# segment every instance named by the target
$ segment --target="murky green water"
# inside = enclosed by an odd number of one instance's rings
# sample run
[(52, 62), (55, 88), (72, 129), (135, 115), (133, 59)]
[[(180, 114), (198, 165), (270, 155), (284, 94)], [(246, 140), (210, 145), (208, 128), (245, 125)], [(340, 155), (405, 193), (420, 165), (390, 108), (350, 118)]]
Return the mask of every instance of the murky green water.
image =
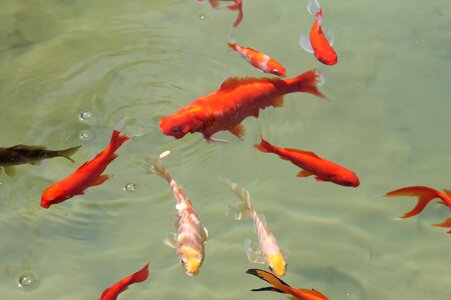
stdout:
[[(449, 209), (431, 204), (420, 216), (402, 221), (391, 220), (413, 207), (416, 199), (375, 197), (390, 190), (409, 185), (426, 185), (437, 189), (450, 188), (450, 96), (451, 43), (449, 1), (322, 1), (326, 28), (334, 31), (339, 64), (325, 68), (296, 44), (300, 32), (307, 33), (314, 19), (304, 10), (308, 1), (244, 0), (244, 20), (233, 36), (241, 44), (254, 47), (280, 60), (291, 77), (318, 66), (328, 79), (322, 89), (332, 101), (320, 101), (309, 95), (294, 94), (286, 96), (284, 108), (266, 109), (258, 119), (247, 119), (244, 142), (223, 131), (216, 136), (230, 140), (228, 144), (206, 144), (198, 133), (178, 140), (162, 135), (158, 126), (159, 118), (214, 90), (228, 76), (264, 76), (225, 46), (235, 13), (197, 4), (195, 0), (137, 1), (2, 1), (0, 14), (0, 147), (21, 144), (44, 145), (55, 150), (80, 144), (84, 147), (74, 156), (75, 164), (59, 157), (34, 166), (20, 166), (15, 178), (0, 174), (0, 299), (97, 299), (108, 286), (151, 261), (149, 281), (131, 286), (119, 299), (284, 299), (284, 295), (248, 291), (266, 284), (244, 273), (249, 268), (266, 267), (249, 263), (243, 251), (243, 239), (256, 239), (251, 221), (236, 221), (225, 215), (227, 205), (238, 201), (218, 176), (235, 180), (248, 189), (257, 210), (264, 213), (281, 246), (289, 250), (287, 282), (294, 286), (319, 289), (331, 299), (450, 299), (450, 237), (444, 229), (430, 226), (449, 217)], [(204, 265), (198, 277), (186, 277), (173, 250), (161, 242), (167, 232), (174, 231), (175, 203), (164, 180), (147, 174), (143, 166), (144, 157), (168, 149), (173, 152), (164, 164), (191, 197), (209, 234)], [(119, 158), (106, 169), (113, 177), (103, 185), (89, 189), (87, 193), (44, 211), (38, 204), (45, 187), (64, 177), (107, 145), (114, 124), (123, 116), (131, 118), (125, 132), (136, 137), (118, 150)], [(276, 145), (311, 150), (356, 171), (362, 184), (357, 190), (295, 177), (299, 169), (273, 155), (259, 153), (253, 146), (260, 134)], [(17, 276), (31, 270), (39, 279), (30, 289), (17, 287)], [(134, 192), (123, 190), (127, 183), (137, 184)], [(92, 114), (91, 119), (79, 119), (83, 110)]]

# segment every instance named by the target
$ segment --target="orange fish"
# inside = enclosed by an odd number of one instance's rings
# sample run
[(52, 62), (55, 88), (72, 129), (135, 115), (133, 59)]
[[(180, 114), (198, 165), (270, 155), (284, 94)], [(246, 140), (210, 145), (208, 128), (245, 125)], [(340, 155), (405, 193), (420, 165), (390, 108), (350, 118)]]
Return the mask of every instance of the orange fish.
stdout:
[(265, 281), (271, 284), (273, 286), (256, 289), (252, 289), (251, 291), (270, 291), (288, 294), (293, 295), (290, 299), (295, 300), (329, 300), (325, 295), (318, 291), (313, 289), (300, 289), (294, 288), (289, 285), (274, 275), (270, 273), (260, 269), (247, 269), (246, 273), (256, 276)]
[[(437, 198), (440, 199), (439, 203), (448, 206), (451, 210), (451, 190), (445, 189), (443, 193), (431, 188), (423, 186), (411, 186), (391, 191), (385, 194), (387, 197), (408, 196), (414, 196), (419, 198), (416, 205), (413, 209), (406, 213), (399, 218), (405, 219), (417, 215), (423, 211), (430, 201)], [(451, 219), (447, 219), (446, 221), (440, 224), (434, 224), (434, 226), (446, 227), (451, 227)], [(451, 231), (447, 232), (451, 234)]]
[(313, 0), (308, 4), (307, 10), (313, 15), (317, 17), (311, 29), (309, 39), (302, 35), (299, 40), (300, 46), (309, 53), (313, 53), (316, 58), (322, 63), (328, 65), (335, 65), (337, 62), (337, 55), (335, 51), (332, 47), (333, 41), (332, 37), (329, 41), (324, 34), (321, 27), (323, 19), (322, 10), (317, 0)]
[[(242, 6), (242, 0), (222, 0), (225, 1), (233, 1), (236, 3), (234, 4), (223, 7), (225, 7), (231, 10), (238, 10), (238, 14), (237, 17), (234, 22), (233, 25), (235, 28), (240, 24), (244, 16)], [(209, 0), (210, 5), (214, 8), (220, 8), (219, 0)], [(202, 0), (197, 0), (197, 2), (202, 4), (206, 1)]]
[(228, 44), (228, 46), (235, 51), (241, 54), (251, 65), (264, 72), (267, 73), (282, 77), (286, 77), (286, 72), (284, 67), (280, 63), (274, 59), (252, 48), (244, 47), (240, 46), (234, 42)]
[(124, 278), (110, 287), (104, 290), (99, 300), (116, 300), (118, 295), (124, 291), (127, 290), (129, 285), (136, 283), (145, 281), (149, 275), (148, 267), (150, 266), (148, 262), (143, 268), (135, 273), (128, 276)]
[(329, 181), (343, 186), (352, 187), (359, 187), (359, 179), (355, 173), (335, 163), (320, 157), (312, 152), (289, 148), (280, 148), (271, 144), (262, 138), (261, 139), (261, 143), (253, 145), (260, 151), (266, 153), (273, 153), (279, 155), (280, 158), (290, 161), (297, 166), (304, 169), (297, 174), (298, 177), (305, 177), (315, 175), (315, 179), (318, 181)]
[(211, 136), (220, 130), (227, 130), (241, 139), (244, 134), (244, 129), (241, 123), (244, 119), (250, 116), (258, 117), (259, 110), (271, 106), (278, 107), (283, 105), (283, 96), (289, 93), (300, 92), (309, 93), (322, 98), (326, 97), (318, 90), (317, 85), (320, 81), (320, 75), (314, 70), (310, 70), (294, 78), (284, 80), (277, 78), (229, 78), (225, 80), (217, 91), (197, 99), (189, 105), (181, 109), (177, 112), (169, 116), (162, 117), (160, 121), (160, 128), (164, 134), (180, 139), (188, 133), (201, 132), (207, 141), (218, 141)]
[(130, 139), (125, 135), (120, 135), (120, 131), (123, 127), (125, 123), (125, 120), (121, 120), (113, 131), (109, 145), (93, 159), (85, 163), (74, 172), (62, 180), (57, 182), (46, 189), (43, 193), (41, 199), (41, 207), (48, 208), (54, 204), (60, 203), (77, 195), (82, 195), (88, 187), (100, 185), (109, 179), (110, 175), (102, 175), (103, 172), (109, 164), (109, 163), (119, 156), (115, 152), (123, 143)]

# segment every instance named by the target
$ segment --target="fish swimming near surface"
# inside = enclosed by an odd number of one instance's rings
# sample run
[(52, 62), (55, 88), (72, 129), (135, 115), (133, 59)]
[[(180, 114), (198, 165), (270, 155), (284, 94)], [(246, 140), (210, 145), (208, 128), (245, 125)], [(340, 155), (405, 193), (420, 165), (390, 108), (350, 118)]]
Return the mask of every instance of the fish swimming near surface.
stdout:
[(63, 157), (73, 162), (75, 161), (70, 157), (75, 153), (76, 153), (81, 146), (70, 148), (63, 150), (49, 150), (43, 146), (16, 145), (9, 148), (0, 147), (0, 165), (8, 176), (14, 176), (15, 172), (14, 166), (28, 163), (34, 165), (40, 163), (41, 160), (57, 157)]
[[(440, 199), (439, 203), (449, 207), (451, 210), (451, 190), (445, 189), (441, 192), (426, 186), (410, 186), (391, 191), (386, 193), (385, 196), (390, 197), (398, 197), (411, 196), (418, 197), (417, 205), (399, 218), (404, 219), (417, 215), (422, 212), (425, 208), (432, 200), (436, 199)], [(432, 224), (435, 226), (443, 227), (447, 228), (451, 227), (451, 219), (446, 219), (443, 223), (439, 224)], [(449, 230), (448, 233), (451, 233)]]
[(322, 10), (317, 0), (311, 0), (307, 8), (310, 14), (311, 14), (317, 17), (311, 29), (309, 39), (302, 35), (300, 36), (299, 41), (300, 46), (306, 51), (313, 54), (321, 63), (328, 65), (335, 65), (338, 59), (335, 51), (332, 46), (333, 44), (333, 37), (328, 40), (323, 32), (321, 27), (323, 20)]
[(286, 71), (284, 67), (280, 63), (274, 59), (259, 51), (252, 48), (240, 46), (236, 42), (232, 42), (228, 43), (228, 46), (235, 51), (239, 53), (253, 66), (265, 73), (267, 73), (282, 77), (286, 77)]
[(282, 148), (272, 145), (261, 137), (261, 143), (253, 145), (260, 151), (266, 153), (273, 153), (279, 155), (279, 157), (285, 160), (288, 160), (302, 169), (297, 175), (299, 177), (305, 177), (313, 175), (317, 181), (325, 181), (332, 182), (336, 184), (348, 187), (358, 187), (360, 183), (356, 174), (352, 171), (344, 167), (326, 159), (320, 157), (313, 152), (289, 148)]
[(326, 296), (320, 292), (316, 290), (312, 289), (294, 288), (289, 285), (274, 275), (270, 273), (263, 270), (257, 269), (247, 269), (246, 273), (256, 276), (265, 281), (271, 284), (273, 286), (254, 289), (250, 291), (269, 291), (288, 294), (294, 296), (289, 298), (292, 300), (329, 300)]
[(77, 195), (82, 195), (87, 188), (94, 186), (100, 185), (111, 177), (108, 175), (102, 175), (107, 166), (119, 156), (115, 152), (124, 142), (130, 139), (128, 136), (119, 134), (125, 124), (125, 118), (117, 124), (112, 134), (109, 145), (93, 159), (85, 163), (74, 172), (62, 180), (57, 182), (46, 189), (43, 193), (41, 199), (41, 207), (48, 208), (54, 204), (60, 203)]
[(322, 82), (322, 77), (314, 70), (310, 70), (296, 77), (284, 80), (277, 78), (252, 78), (248, 77), (242, 78), (229, 78), (225, 80), (217, 91), (197, 99), (192, 103), (169, 116), (165, 116), (160, 119), (160, 128), (164, 134), (179, 139), (183, 137), (188, 133), (200, 132), (207, 141), (218, 141), (211, 135), (223, 130), (227, 130), (241, 139), (244, 134), (244, 128), (241, 122), (248, 117), (251, 116), (258, 118), (260, 109), (263, 109), (269, 106), (279, 107), (283, 105), (283, 96), (290, 93), (299, 92), (308, 93), (324, 99), (326, 97), (318, 90), (317, 85)]
[(183, 190), (170, 175), (158, 158), (152, 156), (147, 159), (149, 173), (150, 172), (165, 179), (169, 184), (171, 190), (176, 201), (176, 208), (178, 212), (177, 233), (173, 233), (167, 236), (164, 243), (170, 247), (175, 249), (180, 259), (181, 264), (185, 270), (187, 275), (192, 276), (197, 275), (199, 272), (205, 257), (205, 245), (208, 235), (206, 228), (202, 226), (196, 211), (191, 201)]
[(286, 272), (287, 266), (286, 262), (287, 252), (281, 250), (275, 237), (270, 230), (263, 214), (258, 214), (254, 209), (250, 199), (250, 196), (247, 190), (230, 181), (227, 181), (228, 186), (235, 192), (242, 202), (238, 209), (231, 207), (236, 213), (236, 218), (241, 220), (242, 219), (252, 218), (257, 232), (259, 247), (252, 246), (250, 240), (245, 240), (245, 251), (250, 262), (255, 263), (265, 263), (273, 273), (279, 276), (284, 276)]
[(148, 269), (149, 264), (148, 262), (144, 267), (135, 273), (128, 276), (124, 278), (110, 287), (104, 290), (99, 300), (116, 300), (119, 294), (123, 292), (128, 289), (129, 285), (147, 280), (149, 273)]
[[(242, 5), (242, 0), (221, 0), (224, 2), (235, 2), (235, 4), (224, 6), (224, 7), (229, 9), (230, 10), (238, 10), (238, 14), (233, 24), (233, 27), (236, 28), (241, 22), (244, 16)], [(219, 9), (217, 8), (222, 8), (220, 5), (220, 0), (209, 0), (210, 5), (214, 8)], [(197, 0), (197, 2), (202, 4), (206, 1), (204, 0)]]

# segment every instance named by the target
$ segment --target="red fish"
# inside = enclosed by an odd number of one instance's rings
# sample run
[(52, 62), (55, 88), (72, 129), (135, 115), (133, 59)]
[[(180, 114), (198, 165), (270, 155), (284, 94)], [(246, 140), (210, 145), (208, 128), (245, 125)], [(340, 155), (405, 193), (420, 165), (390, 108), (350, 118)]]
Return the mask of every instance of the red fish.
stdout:
[(322, 10), (317, 0), (312, 0), (309, 4), (307, 8), (310, 13), (317, 17), (311, 29), (309, 39), (302, 35), (299, 40), (299, 43), (302, 48), (308, 52), (313, 53), (316, 58), (322, 63), (328, 65), (335, 65), (337, 62), (337, 55), (335, 51), (332, 46), (333, 42), (333, 39), (328, 40), (324, 34), (321, 27), (323, 18), (322, 14)]
[(280, 63), (274, 59), (252, 48), (244, 47), (240, 46), (234, 42), (228, 44), (228, 46), (235, 51), (239, 53), (252, 65), (263, 72), (275, 75), (282, 77), (286, 77), (286, 72), (284, 67)]
[(279, 155), (280, 158), (290, 161), (297, 166), (304, 169), (297, 174), (298, 177), (305, 177), (315, 175), (315, 179), (318, 181), (329, 181), (343, 186), (352, 187), (359, 187), (359, 179), (355, 173), (335, 163), (320, 157), (312, 152), (289, 148), (280, 148), (271, 144), (262, 138), (261, 139), (261, 143), (253, 145), (260, 151), (266, 153), (273, 153)]
[(120, 135), (120, 130), (124, 127), (125, 120), (121, 120), (113, 131), (109, 145), (93, 159), (85, 163), (74, 172), (62, 180), (57, 182), (46, 189), (43, 193), (41, 199), (41, 206), (48, 209), (51, 205), (59, 203), (71, 198), (76, 195), (81, 195), (88, 187), (100, 185), (109, 179), (110, 175), (102, 175), (107, 166), (118, 156), (115, 152), (125, 141), (129, 140), (129, 137), (125, 135)]
[[(451, 210), (451, 190), (445, 189), (443, 193), (431, 188), (423, 186), (411, 186), (391, 191), (385, 194), (387, 197), (408, 196), (414, 196), (419, 198), (416, 205), (413, 209), (406, 213), (399, 218), (405, 219), (417, 215), (423, 211), (430, 201), (437, 198), (440, 199), (439, 203), (448, 206)], [(451, 217), (440, 224), (434, 224), (432, 225), (447, 228), (451, 227)], [(451, 231), (446, 232), (451, 234)]]
[(293, 295), (290, 299), (295, 300), (329, 300), (325, 295), (318, 291), (313, 289), (300, 289), (294, 288), (289, 285), (274, 275), (270, 273), (260, 269), (247, 269), (246, 273), (256, 276), (272, 285), (269, 287), (265, 287), (257, 289), (253, 289), (250, 291), (269, 291), (283, 293)]
[(105, 290), (102, 294), (99, 300), (116, 300), (118, 295), (124, 291), (127, 290), (129, 285), (136, 283), (145, 281), (149, 275), (148, 267), (150, 266), (148, 262), (142, 269), (133, 274), (129, 275)]
[[(242, 0), (222, 0), (225, 1), (232, 1), (236, 3), (234, 4), (223, 7), (225, 7), (231, 10), (238, 10), (238, 14), (232, 26), (236, 28), (241, 22), (244, 16), (242, 6)], [(220, 8), (219, 0), (209, 0), (210, 5), (214, 8)], [(202, 0), (197, 0), (197, 2), (202, 4), (206, 1)]]
[(246, 118), (250, 116), (258, 117), (259, 110), (271, 106), (278, 107), (283, 105), (283, 96), (289, 93), (300, 92), (309, 93), (322, 98), (326, 97), (318, 90), (317, 85), (320, 81), (320, 75), (314, 70), (310, 70), (294, 78), (284, 80), (277, 78), (229, 78), (225, 80), (217, 91), (197, 99), (189, 105), (181, 109), (177, 112), (169, 116), (162, 117), (160, 121), (160, 128), (164, 134), (180, 139), (188, 133), (201, 132), (207, 141), (215, 141), (212, 135), (221, 130), (228, 130), (241, 139), (244, 134), (244, 128), (240, 123)]

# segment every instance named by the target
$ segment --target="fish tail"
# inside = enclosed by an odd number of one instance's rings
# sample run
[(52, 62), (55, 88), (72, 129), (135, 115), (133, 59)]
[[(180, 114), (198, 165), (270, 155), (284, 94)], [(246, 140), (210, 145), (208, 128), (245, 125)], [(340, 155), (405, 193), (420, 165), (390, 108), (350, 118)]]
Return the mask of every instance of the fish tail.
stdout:
[(149, 263), (147, 263), (144, 267), (135, 273), (131, 275), (132, 280), (132, 283), (136, 283), (145, 281), (148, 277), (149, 276), (149, 272), (148, 267), (149, 267)]
[(307, 10), (311, 15), (316, 16), (322, 16), (322, 11), (319, 2), (316, 0), (312, 0), (308, 3), (307, 8)]
[(228, 43), (227, 44), (232, 50), (237, 51), (238, 51), (238, 46), (235, 41), (232, 40)]
[(81, 146), (82, 145), (70, 148), (63, 150), (57, 151), (57, 156), (60, 156), (66, 158), (71, 161), (74, 162), (74, 160), (69, 156), (71, 156), (76, 153)]
[(309, 70), (298, 76), (292, 79), (287, 81), (290, 85), (292, 83), (293, 91), (298, 92), (310, 93), (311, 94), (324, 99), (327, 99), (326, 96), (321, 93), (318, 87), (324, 83), (324, 76), (315, 70)]
[(147, 164), (146, 165), (147, 169), (150, 173), (161, 177), (165, 179), (169, 182), (171, 182), (172, 178), (168, 171), (166, 169), (163, 165), (160, 159), (154, 156), (151, 156), (146, 159)]
[(110, 141), (110, 152), (113, 153), (125, 142), (131, 138), (126, 135), (124, 134), (122, 135), (120, 134), (124, 127), (125, 127), (125, 123), (127, 120), (126, 118), (122, 118), (116, 125), (113, 131)]
[(287, 283), (280, 279), (276, 276), (270, 273), (263, 270), (257, 269), (249, 269), (245, 272), (247, 273), (256, 276), (272, 285), (272, 287), (266, 287), (258, 289), (252, 289), (252, 291), (271, 291), (290, 294), (291, 288)]
[(260, 144), (254, 144), (255, 149), (256, 148), (260, 151), (266, 153), (275, 153), (275, 149), (274, 146), (267, 141), (261, 136), (260, 135), (261, 140)]
[(435, 198), (439, 198), (437, 191), (428, 187), (418, 186), (409, 187), (403, 188), (389, 192), (385, 194), (387, 197), (406, 196), (414, 196), (418, 197), (418, 201), (415, 207), (410, 211), (404, 214), (401, 218), (405, 219), (418, 214), (422, 212), (429, 202)]
[(230, 189), (239, 197), (243, 204), (238, 208), (237, 209), (233, 208), (236, 214), (235, 218), (240, 220), (244, 219), (248, 219), (253, 213), (253, 208), (248, 191), (236, 183), (229, 180), (225, 180)]

